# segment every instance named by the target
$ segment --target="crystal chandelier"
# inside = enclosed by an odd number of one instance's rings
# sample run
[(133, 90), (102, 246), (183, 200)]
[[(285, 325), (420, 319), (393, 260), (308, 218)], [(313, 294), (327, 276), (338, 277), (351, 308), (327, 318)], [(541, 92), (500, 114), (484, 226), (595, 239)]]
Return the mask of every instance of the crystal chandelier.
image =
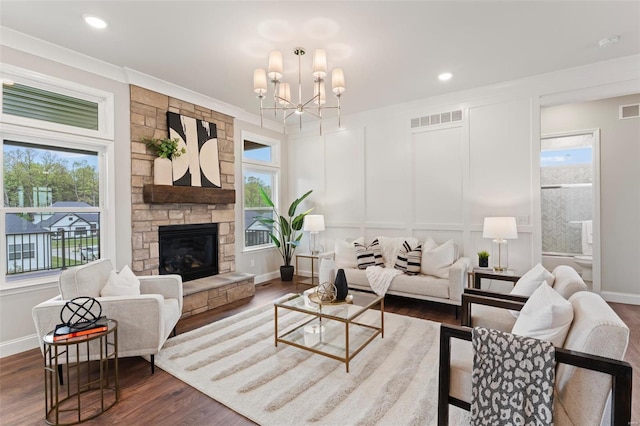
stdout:
[[(327, 109), (338, 109), (338, 124), (340, 128), (340, 99), (345, 90), (345, 82), (343, 68), (333, 68), (331, 77), (332, 91), (337, 98), (337, 106), (330, 106), (326, 104), (325, 79), (327, 72), (327, 61), (326, 52), (321, 49), (315, 49), (313, 57), (312, 75), (314, 79), (314, 96), (304, 102), (302, 97), (301, 68), (301, 57), (306, 53), (304, 48), (298, 46), (293, 52), (298, 58), (298, 96), (297, 103), (292, 102), (290, 83), (280, 82), (283, 75), (283, 57), (281, 51), (271, 51), (269, 55), (268, 71), (259, 68), (254, 71), (254, 91), (260, 101), (260, 108), (261, 128), (263, 124), (263, 110), (273, 110), (277, 118), (278, 111), (282, 111), (283, 123), (283, 132), (286, 133), (286, 120), (293, 115), (298, 115), (300, 129), (302, 129), (302, 115), (307, 113), (319, 119), (320, 132), (322, 136), (322, 110)], [(263, 106), (263, 101), (267, 92), (267, 75), (273, 85), (274, 89), (273, 98), (273, 106)]]

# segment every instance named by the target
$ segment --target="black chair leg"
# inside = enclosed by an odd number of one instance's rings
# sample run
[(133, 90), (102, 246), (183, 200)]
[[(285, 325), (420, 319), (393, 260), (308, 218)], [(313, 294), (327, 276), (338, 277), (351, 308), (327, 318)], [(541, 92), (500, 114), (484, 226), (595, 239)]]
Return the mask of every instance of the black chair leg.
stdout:
[(57, 367), (58, 372), (59, 384), (62, 385), (64, 384), (63, 377), (63, 369), (62, 364), (58, 364)]
[(151, 361), (151, 374), (153, 375), (155, 371), (155, 355), (152, 354), (150, 357)]
[(456, 305), (455, 308), (455, 315), (456, 321), (459, 317), (459, 306)]

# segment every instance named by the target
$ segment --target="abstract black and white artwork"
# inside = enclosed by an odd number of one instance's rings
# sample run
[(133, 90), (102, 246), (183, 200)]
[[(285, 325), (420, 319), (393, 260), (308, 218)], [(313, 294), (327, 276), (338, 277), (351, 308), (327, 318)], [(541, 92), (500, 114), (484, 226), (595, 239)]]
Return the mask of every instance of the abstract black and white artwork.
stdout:
[(186, 148), (186, 153), (172, 159), (173, 171), (173, 184), (177, 186), (188, 186), (221, 187), (221, 183), (218, 150), (217, 129), (215, 124), (167, 111), (169, 134), (170, 139), (179, 138), (178, 149)]

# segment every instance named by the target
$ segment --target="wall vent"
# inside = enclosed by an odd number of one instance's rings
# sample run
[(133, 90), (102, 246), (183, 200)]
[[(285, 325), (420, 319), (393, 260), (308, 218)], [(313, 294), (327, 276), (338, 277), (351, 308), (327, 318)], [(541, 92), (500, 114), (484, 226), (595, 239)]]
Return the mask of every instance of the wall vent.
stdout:
[(411, 119), (411, 128), (413, 129), (423, 127), (429, 127), (431, 126), (459, 122), (463, 121), (463, 114), (462, 110), (454, 110), (456, 111), (451, 111), (428, 115)]
[(631, 104), (629, 105), (623, 105), (619, 107), (619, 119), (623, 119), (640, 118), (640, 104)]

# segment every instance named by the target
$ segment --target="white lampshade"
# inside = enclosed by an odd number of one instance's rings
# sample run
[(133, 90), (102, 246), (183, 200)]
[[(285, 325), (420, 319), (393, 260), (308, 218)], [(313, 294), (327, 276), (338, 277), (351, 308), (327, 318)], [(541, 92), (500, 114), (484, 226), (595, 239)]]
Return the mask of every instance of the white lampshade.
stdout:
[(337, 95), (343, 94), (346, 88), (345, 83), (345, 79), (343, 69), (339, 68), (335, 68), (332, 72), (332, 91)]
[(324, 231), (325, 229), (324, 215), (307, 215), (304, 220), (304, 224), (303, 231), (317, 232)]
[(283, 73), (283, 54), (279, 51), (270, 51), (269, 58), (268, 75), (271, 79), (278, 80), (282, 77)]
[(320, 81), (319, 83), (314, 83), (314, 96), (318, 96), (318, 89), (319, 91), (319, 97), (314, 99), (314, 104), (318, 105), (318, 104), (322, 105), (326, 103), (326, 100), (325, 85), (324, 81)]
[(280, 83), (279, 86), (279, 92), (278, 96), (282, 99), (279, 99), (279, 103), (283, 105), (287, 105), (291, 103), (291, 96), (290, 87), (289, 83)]
[(264, 69), (254, 69), (254, 75), (253, 79), (254, 83), (254, 92), (260, 95), (266, 94), (267, 90), (267, 84), (266, 73)]
[(327, 68), (327, 59), (325, 50), (321, 49), (317, 49), (314, 51), (313, 62), (313, 71), (312, 75), (317, 78), (323, 78), (326, 76)]
[(516, 220), (515, 217), (487, 217), (484, 219), (483, 234), (483, 238), (510, 239), (518, 239)]

